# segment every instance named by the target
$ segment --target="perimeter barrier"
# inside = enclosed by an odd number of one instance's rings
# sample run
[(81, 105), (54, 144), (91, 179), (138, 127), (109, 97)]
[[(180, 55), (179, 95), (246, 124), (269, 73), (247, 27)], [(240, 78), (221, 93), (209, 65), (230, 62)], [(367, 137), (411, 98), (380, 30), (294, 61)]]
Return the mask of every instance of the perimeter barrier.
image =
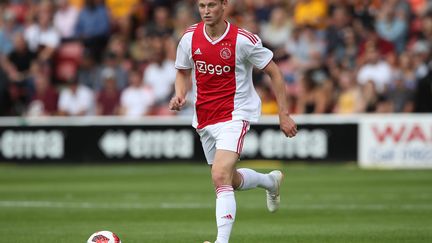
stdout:
[[(198, 135), (191, 125), (191, 119), (183, 117), (145, 117), (138, 119), (131, 119), (119, 117), (7, 117), (0, 119), (0, 162), (40, 163), (53, 162), (61, 163), (130, 162), (142, 163), (153, 162), (198, 162), (202, 163), (204, 157)], [(243, 146), (242, 159), (262, 160), (303, 161), (313, 163), (342, 163), (350, 161), (358, 162), (362, 168), (432, 168), (432, 115), (407, 114), (403, 115), (298, 115), (293, 117), (298, 124), (298, 134), (294, 139), (287, 138), (280, 132), (277, 117), (265, 116), (257, 123), (251, 125), (251, 129), (246, 136)]]

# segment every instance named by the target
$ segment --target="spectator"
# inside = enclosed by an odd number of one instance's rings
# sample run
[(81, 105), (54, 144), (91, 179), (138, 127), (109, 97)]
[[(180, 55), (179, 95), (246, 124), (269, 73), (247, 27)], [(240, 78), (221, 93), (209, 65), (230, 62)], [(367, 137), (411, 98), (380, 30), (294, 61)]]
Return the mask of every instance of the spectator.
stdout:
[(88, 88), (88, 87), (78, 83), (76, 79), (71, 79), (68, 84), (66, 88), (61, 91), (59, 99), (58, 106), (59, 114), (63, 116), (84, 116), (93, 115), (94, 113), (95, 98), (92, 90)]
[(261, 29), (261, 34), (263, 42), (273, 49), (276, 48), (280, 48), (284, 46), (284, 45), (289, 39), (291, 35), (292, 27), (291, 23), (287, 19), (285, 10), (281, 7), (277, 7), (272, 10), (269, 22), (262, 24)]
[(262, 102), (261, 107), (261, 113), (264, 115), (273, 115), (278, 114), (278, 105), (276, 100), (271, 89), (268, 85), (264, 84), (261, 85), (256, 87), (257, 92), (260, 97)]
[(58, 98), (59, 96), (57, 91), (51, 84), (48, 76), (42, 73), (38, 73), (34, 78), (35, 88), (35, 93), (31, 100), (31, 102), (27, 111), (27, 115), (32, 116), (48, 116), (57, 114), (57, 110)]
[(29, 73), (32, 62), (36, 59), (36, 53), (30, 50), (24, 38), (23, 33), (19, 32), (14, 35), (13, 42), (14, 40), (13, 49), (9, 54), (5, 60), (4, 58), (3, 64), (3, 68), (6, 72), (10, 81), (17, 82), (27, 82), (27, 85), (31, 85), (29, 79)]
[(146, 35), (144, 27), (139, 27), (136, 31), (136, 39), (130, 44), (129, 49), (129, 53), (131, 58), (135, 63), (140, 64), (145, 64), (150, 61), (151, 55), (151, 51), (150, 38)]
[(73, 6), (78, 9), (81, 9), (83, 6), (85, 2), (85, 0), (68, 0), (72, 6)]
[(318, 79), (313, 77), (315, 71), (311, 70), (308, 70), (301, 79), (297, 103), (297, 107), (296, 111), (300, 114), (309, 114), (313, 113), (318, 114), (326, 112), (327, 106), (329, 101), (325, 94), (322, 84), (319, 83)]
[(349, 114), (363, 112), (364, 107), (363, 103), (362, 94), (360, 89), (356, 82), (355, 78), (352, 72), (348, 71), (343, 71), (339, 75), (338, 84), (340, 88), (340, 93), (337, 98), (335, 106), (334, 112), (342, 114)]
[(395, 49), (394, 44), (380, 37), (374, 28), (366, 28), (365, 30), (361, 32), (362, 36), (360, 36), (362, 40), (359, 45), (358, 57), (360, 58), (359, 63), (357, 64), (362, 64), (365, 57), (366, 49), (370, 47), (374, 47), (379, 53), (380, 56), (385, 56), (387, 55), (395, 52)]
[(361, 85), (362, 94), (364, 105), (363, 111), (367, 113), (371, 113), (380, 111), (379, 110), (380, 104), (383, 100), (382, 96), (379, 95), (376, 89), (375, 84), (373, 81), (369, 80), (362, 86)]
[(122, 91), (120, 99), (120, 114), (127, 117), (135, 118), (144, 116), (149, 114), (154, 103), (154, 95), (152, 91), (149, 87), (144, 86), (142, 82), (142, 76), (139, 71), (135, 70), (131, 70), (129, 77), (129, 86)]
[(109, 10), (110, 14), (114, 21), (116, 21), (120, 19), (126, 19), (130, 16), (135, 4), (137, 4), (139, 0), (105, 0), (106, 4)]
[(286, 44), (286, 50), (292, 57), (297, 69), (305, 70), (318, 67), (322, 60), (322, 55), (324, 54), (325, 48), (324, 43), (319, 40), (316, 33), (312, 27), (308, 26), (301, 29), (294, 30), (293, 38)]
[(54, 27), (52, 21), (52, 13), (51, 6), (50, 2), (42, 2), (39, 4), (39, 8), (37, 12), (37, 22), (33, 24), (26, 28), (25, 33), (25, 38), (31, 51), (37, 53), (39, 59), (45, 61), (50, 61), (52, 58), (56, 49), (60, 43), (60, 35)]
[(13, 82), (8, 84), (7, 89), (7, 97), (6, 102), (8, 105), (5, 113), (6, 113), (7, 116), (21, 116), (25, 114), (29, 100), (28, 88), (24, 87), (22, 83)]
[(96, 114), (99, 115), (118, 115), (119, 113), (119, 107), (120, 93), (118, 89), (117, 90), (116, 81), (114, 75), (108, 77), (106, 77), (104, 81), (104, 85), (102, 89), (98, 94), (97, 99), (97, 103)]
[(374, 16), (380, 7), (380, 5), (381, 1), (366, 0), (356, 0), (352, 3), (353, 9), (353, 14), (357, 25), (365, 27), (366, 29), (370, 29), (374, 27), (374, 23), (375, 21)]
[(2, 16), (3, 20), (3, 22), (0, 26), (0, 55), (2, 55), (7, 56), (13, 49), (13, 36), (18, 32), (22, 31), (22, 28), (16, 23), (16, 19), (15, 14), (11, 11), (6, 9)]
[(176, 70), (174, 66), (174, 61), (167, 59), (165, 51), (163, 46), (159, 46), (158, 50), (154, 51), (153, 58), (152, 62), (148, 65), (144, 72), (144, 83), (153, 90), (155, 97), (155, 104), (161, 106), (166, 106), (168, 102), (172, 95), (174, 88), (174, 83), (176, 76)]
[(56, 0), (57, 7), (57, 11), (55, 12), (54, 17), (53, 23), (62, 40), (69, 40), (73, 38), (75, 34), (75, 29), (78, 18), (79, 13), (78, 9), (71, 5), (70, 5), (68, 0)]
[(429, 59), (430, 61), (431, 48), (429, 42), (425, 40), (417, 40), (412, 46), (410, 51), (413, 53), (413, 60), (416, 79), (421, 79), (426, 76), (429, 71), (428, 62)]
[(106, 51), (106, 53), (112, 53), (116, 60), (116, 63), (126, 71), (130, 70), (132, 65), (131, 61), (128, 56), (128, 52), (127, 41), (128, 41), (124, 36), (118, 35), (112, 35), (109, 41)]
[(272, 9), (275, 5), (272, 1), (260, 0), (254, 0), (256, 1), (251, 1), (251, 8), (253, 8), (254, 12), (254, 14), (256, 17), (258, 23), (267, 22), (269, 21)]
[(330, 18), (330, 23), (326, 30), (326, 44), (327, 42), (326, 53), (329, 54), (333, 54), (341, 46), (345, 46), (346, 30), (350, 23), (350, 19), (348, 15), (347, 9), (343, 7), (337, 7), (332, 13), (331, 20)]
[(387, 88), (390, 83), (392, 72), (391, 74), (392, 69), (388, 63), (380, 58), (378, 51), (372, 46), (366, 50), (366, 63), (362, 66), (359, 69), (357, 77), (358, 83), (361, 85), (365, 85), (367, 82), (372, 81), (375, 87), (378, 94), (383, 94)]
[(97, 92), (101, 89), (103, 83), (102, 80), (102, 68), (96, 61), (93, 55), (92, 55), (87, 51), (85, 51), (82, 59), (79, 65), (77, 76), (78, 83), (82, 84), (92, 89)]
[(180, 40), (184, 32), (188, 27), (197, 22), (195, 18), (193, 16), (193, 11), (185, 5), (180, 5), (176, 10), (175, 16), (174, 27), (173, 33), (176, 40)]
[(388, 41), (392, 42), (395, 47), (397, 52), (400, 53), (404, 50), (407, 37), (407, 17), (402, 9), (396, 9), (394, 5), (390, 5), (392, 2), (387, 2), (381, 10), (378, 16), (376, 24), (376, 29), (380, 37)]
[(81, 39), (83, 43), (87, 50), (92, 52), (96, 60), (100, 61), (105, 47), (107, 43), (109, 36), (110, 27), (110, 23), (108, 11), (104, 5), (103, 6), (102, 0), (85, 0), (85, 5), (79, 14), (77, 24), (75, 30), (75, 36), (80, 39)]
[(246, 12), (242, 14), (240, 19), (242, 20), (237, 23), (241, 28), (242, 28), (252, 33), (259, 33), (260, 29), (260, 28), (257, 22), (255, 15), (254, 15), (250, 13)]
[(297, 92), (298, 86), (295, 69), (292, 59), (288, 53), (282, 48), (275, 50), (273, 59), (280, 69), (284, 78), (286, 84), (287, 92), (288, 96), (291, 96)]
[(163, 6), (159, 6), (154, 9), (154, 14), (153, 19), (146, 27), (146, 33), (149, 34), (160, 36), (169, 36), (173, 33), (174, 29), (173, 30), (173, 25), (170, 19), (170, 11), (167, 7)]
[(428, 66), (428, 71), (426, 75), (420, 79), (419, 79), (416, 91), (415, 100), (415, 112), (428, 113), (432, 112), (432, 62), (430, 62)]
[(415, 69), (413, 61), (413, 57), (411, 53), (407, 51), (406, 51), (402, 53), (401, 53), (398, 58), (399, 69), (397, 70), (396, 74), (400, 73), (400, 77), (403, 84), (408, 90), (413, 91), (415, 90), (417, 83), (415, 72)]
[(301, 26), (312, 26), (316, 28), (323, 28), (326, 22), (325, 20), (327, 16), (327, 5), (325, 0), (298, 0), (294, 8), (294, 18), (296, 25)]
[(358, 59), (359, 48), (358, 47), (358, 39), (352, 27), (346, 27), (346, 28), (342, 30), (342, 44), (339, 44), (335, 47), (334, 52), (335, 57), (337, 64), (339, 64), (345, 68), (348, 69), (352, 69), (356, 68)]
[[(107, 52), (109, 53), (106, 53), (104, 58), (104, 62), (102, 66), (102, 72), (104, 72), (104, 70), (112, 70), (114, 73), (115, 79), (117, 82), (117, 88), (120, 90), (124, 89), (127, 85), (128, 81), (128, 73), (124, 66), (122, 65), (121, 61), (122, 59), (112, 52)], [(100, 81), (102, 80), (98, 80), (94, 87), (95, 87), (96, 90), (100, 90), (102, 82)]]
[(421, 25), (421, 31), (423, 35), (425, 40), (427, 40), (430, 44), (432, 41), (432, 12), (422, 18)]
[(22, 32), (17, 32), (14, 36), (14, 48), (7, 57), (2, 60), (2, 67), (7, 76), (7, 84), (4, 85), (8, 88), (9, 95), (5, 98), (11, 102), (11, 109), (8, 109), (11, 115), (20, 115), (24, 113), (31, 98), (33, 96), (34, 88), (33, 80), (30, 71), (31, 66), (37, 55), (29, 50), (26, 43)]
[(413, 91), (408, 88), (405, 83), (404, 76), (400, 73), (394, 75), (390, 86), (387, 95), (389, 103), (389, 111), (397, 113), (404, 112), (412, 112), (414, 108)]
[(12, 12), (14, 16), (16, 23), (17, 24), (21, 27), (27, 23), (29, 17), (33, 17), (31, 13), (39, 1), (33, 1), (33, 4), (29, 3), (29, 1), (18, 0), (15, 0), (11, 1), (3, 1), (6, 12)]
[(106, 0), (105, 2), (109, 11), (113, 30), (121, 35), (126, 38), (130, 38), (129, 37), (131, 33), (132, 25), (131, 17), (133, 13), (135, 7), (139, 6), (139, 0)]

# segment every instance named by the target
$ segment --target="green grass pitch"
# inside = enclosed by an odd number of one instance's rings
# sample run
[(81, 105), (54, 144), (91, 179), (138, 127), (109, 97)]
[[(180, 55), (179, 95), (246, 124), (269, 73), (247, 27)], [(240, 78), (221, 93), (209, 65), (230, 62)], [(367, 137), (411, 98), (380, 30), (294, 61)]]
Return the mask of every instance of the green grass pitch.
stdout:
[[(130, 165), (55, 166), (51, 165), (35, 166), (0, 165), (0, 243), (84, 243), (93, 232), (104, 229), (116, 232), (124, 243), (201, 243), (206, 240), (214, 241), (216, 232), (214, 214), (215, 195), (211, 183), (208, 166), (195, 164)], [(237, 203), (237, 216), (231, 239), (231, 243), (372, 243), (407, 243), (432, 242), (432, 170), (393, 171), (361, 170), (350, 164), (325, 166), (297, 164), (283, 167), (285, 179), (282, 189), (282, 203), (280, 211), (274, 214), (268, 213), (265, 206), (265, 193), (262, 189), (236, 193)]]

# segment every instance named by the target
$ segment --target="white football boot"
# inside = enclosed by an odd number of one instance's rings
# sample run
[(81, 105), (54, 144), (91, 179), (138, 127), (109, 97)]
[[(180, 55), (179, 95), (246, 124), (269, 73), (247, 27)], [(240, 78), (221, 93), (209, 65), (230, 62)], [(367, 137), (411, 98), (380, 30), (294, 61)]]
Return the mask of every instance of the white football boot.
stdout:
[(278, 170), (274, 170), (269, 173), (269, 174), (273, 179), (275, 183), (275, 190), (273, 191), (266, 190), (267, 198), (267, 205), (268, 211), (272, 213), (277, 211), (279, 209), (280, 203), (280, 188), (283, 178), (283, 174), (282, 172)]

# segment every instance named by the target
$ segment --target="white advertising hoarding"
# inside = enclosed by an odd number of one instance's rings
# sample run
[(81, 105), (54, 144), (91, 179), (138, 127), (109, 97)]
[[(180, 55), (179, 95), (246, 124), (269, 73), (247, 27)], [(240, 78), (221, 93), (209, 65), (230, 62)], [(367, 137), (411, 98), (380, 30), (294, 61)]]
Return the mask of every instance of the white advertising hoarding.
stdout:
[(432, 168), (432, 116), (428, 115), (390, 115), (377, 116), (363, 117), (360, 122), (359, 127), (359, 134), (360, 138), (359, 145), (359, 163), (362, 168), (421, 168)]

